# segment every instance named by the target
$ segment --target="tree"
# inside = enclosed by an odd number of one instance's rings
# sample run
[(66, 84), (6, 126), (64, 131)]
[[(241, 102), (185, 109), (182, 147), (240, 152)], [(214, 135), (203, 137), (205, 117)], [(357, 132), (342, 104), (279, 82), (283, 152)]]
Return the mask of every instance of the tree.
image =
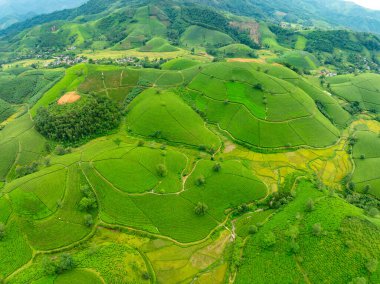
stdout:
[(317, 223), (313, 225), (312, 230), (314, 235), (316, 236), (320, 236), (322, 232), (322, 227), (320, 223)]
[(0, 241), (4, 239), (6, 234), (6, 228), (4, 223), (0, 223)]
[(44, 273), (47, 275), (54, 275), (56, 272), (56, 266), (52, 258), (46, 257), (44, 257), (42, 261), (42, 265)]
[(195, 184), (198, 186), (202, 186), (204, 185), (206, 181), (204, 176), (200, 176), (196, 179)]
[(118, 138), (114, 140), (114, 143), (119, 147), (122, 141), (120, 138)]
[(213, 171), (216, 172), (220, 172), (221, 170), (221, 164), (219, 163), (215, 164), (213, 167)]
[(197, 202), (199, 203), (195, 206), (194, 210), (195, 214), (199, 216), (203, 216), (207, 213), (208, 209), (208, 207), (205, 203), (201, 202)]
[(88, 227), (92, 227), (94, 223), (94, 221), (92, 215), (88, 214), (86, 216), (85, 214), (84, 221), (86, 226)]
[(306, 210), (306, 212), (310, 212), (314, 210), (315, 204), (314, 206), (314, 201), (311, 199), (309, 199), (306, 204), (305, 212)]
[(168, 171), (165, 165), (163, 164), (159, 164), (156, 169), (157, 171), (157, 173), (159, 177), (163, 177), (167, 176), (168, 172)]
[(296, 241), (292, 240), (290, 246), (290, 252), (293, 254), (297, 254), (299, 252), (300, 248), (299, 244)]
[(71, 255), (66, 253), (64, 254), (62, 254), (58, 259), (56, 265), (56, 272), (57, 274), (61, 274), (64, 272), (72, 270), (75, 266), (74, 261)]
[(267, 249), (273, 247), (276, 243), (277, 242), (276, 237), (273, 232), (270, 232), (265, 234), (263, 239), (262, 240), (262, 246)]
[(97, 203), (95, 198), (84, 197), (80, 200), (79, 204), (79, 208), (81, 211), (85, 211), (88, 212), (92, 210), (97, 208)]
[(258, 229), (256, 225), (251, 225), (248, 230), (248, 233), (252, 235), (257, 233), (258, 231)]
[(377, 270), (378, 264), (378, 260), (376, 259), (371, 259), (367, 262), (366, 266), (367, 270), (371, 273), (375, 273)]
[(374, 207), (369, 207), (371, 208), (367, 209), (367, 214), (372, 217), (377, 217), (375, 216), (379, 215), (379, 211), (378, 209)]

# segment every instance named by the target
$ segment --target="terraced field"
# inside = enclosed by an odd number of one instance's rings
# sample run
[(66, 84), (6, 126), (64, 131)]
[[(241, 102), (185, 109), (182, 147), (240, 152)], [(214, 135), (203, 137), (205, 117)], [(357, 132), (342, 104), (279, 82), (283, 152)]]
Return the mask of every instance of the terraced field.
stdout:
[(355, 134), (355, 136), (358, 140), (358, 141), (353, 148), (353, 156), (355, 163), (355, 170), (352, 179), (352, 181), (355, 185), (356, 190), (360, 192), (366, 191), (378, 197), (380, 196), (379, 187), (380, 180), (380, 176), (378, 170), (380, 163), (380, 140), (378, 134), (370, 131), (360, 131)]
[(380, 75), (367, 73), (356, 76), (352, 75), (345, 75), (333, 77), (328, 80), (331, 85), (331, 89), (335, 95), (349, 102), (358, 102), (362, 108), (368, 110), (377, 112), (380, 111)]
[[(279, 276), (286, 282), (320, 283), (324, 282), (348, 283), (359, 276), (377, 284), (379, 271), (366, 267), (380, 257), (377, 242), (380, 233), (378, 217), (368, 214), (368, 208), (352, 206), (344, 195), (347, 190), (343, 181), (355, 183), (355, 192), (362, 193), (374, 204), (378, 193), (377, 161), (379, 125), (363, 112), (361, 120), (345, 111), (336, 97), (312, 83), (312, 79), (301, 76), (282, 66), (258, 63), (204, 63), (190, 58), (178, 58), (164, 64), (163, 69), (128, 68), (109, 65), (82, 64), (66, 69), (65, 76), (44, 94), (32, 108), (7, 121), (0, 135), (0, 277), (8, 283), (223, 283), (227, 282), (246, 283), (257, 274), (256, 283), (275, 283)], [(59, 106), (56, 101), (66, 92), (75, 92), (81, 96), (106, 96), (116, 103), (122, 114), (120, 126), (94, 139), (74, 144), (47, 140), (35, 130), (34, 121), (39, 107)], [(72, 102), (73, 109), (81, 103)]]

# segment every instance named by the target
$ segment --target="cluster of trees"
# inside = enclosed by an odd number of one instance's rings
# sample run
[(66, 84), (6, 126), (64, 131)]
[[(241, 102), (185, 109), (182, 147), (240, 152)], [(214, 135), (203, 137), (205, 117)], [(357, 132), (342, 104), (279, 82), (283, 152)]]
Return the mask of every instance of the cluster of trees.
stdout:
[(32, 164), (21, 166), (22, 165), (17, 165), (15, 170), (17, 178), (22, 177), (31, 174), (38, 171), (39, 165), (39, 163), (35, 161), (31, 163)]
[(43, 260), (43, 269), (46, 275), (50, 275), (61, 274), (65, 272), (73, 270), (75, 268), (75, 264), (73, 259), (71, 255), (66, 253), (56, 257), (45, 257)]
[(334, 52), (334, 48), (338, 48), (343, 50), (347, 50), (357, 52), (361, 52), (363, 49), (363, 45), (359, 42), (352, 40), (349, 31), (336, 30), (334, 31), (314, 31), (306, 35), (307, 38), (306, 51), (313, 52), (318, 52), (318, 51), (330, 53)]
[(115, 128), (119, 125), (121, 118), (121, 111), (117, 105), (111, 100), (105, 96), (93, 95), (88, 95), (81, 98), (78, 102), (71, 104), (59, 105), (55, 104), (47, 107), (41, 107), (37, 112), (35, 120), (37, 131), (49, 139), (66, 143), (76, 143), (94, 136), (104, 134)]
[(84, 212), (88, 212), (89, 213), (96, 209), (97, 209), (98, 206), (96, 197), (94, 193), (90, 188), (88, 185), (85, 185), (81, 187), (82, 198), (79, 203), (79, 209)]

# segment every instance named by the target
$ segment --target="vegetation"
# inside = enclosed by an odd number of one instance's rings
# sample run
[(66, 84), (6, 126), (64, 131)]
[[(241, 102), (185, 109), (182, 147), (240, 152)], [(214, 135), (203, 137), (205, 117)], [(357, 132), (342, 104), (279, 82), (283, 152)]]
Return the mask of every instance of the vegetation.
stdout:
[[(39, 16), (0, 31), (0, 239), (0, 282), (13, 284), (30, 283), (226, 283), (379, 283), (380, 235), (380, 175), (379, 74), (379, 41), (376, 35), (361, 32), (333, 30), (330, 25), (339, 26), (351, 12), (350, 3), (341, 3), (346, 14), (334, 20), (317, 13), (311, 1), (268, 1), (264, 7), (261, 1), (193, 1), (106, 1), (92, 0), (80, 7)], [(372, 19), (370, 27), (376, 26), (377, 18), (357, 8), (355, 19)], [(349, 24), (364, 27), (364, 20)]]
[(36, 119), (36, 128), (41, 134), (50, 139), (65, 143), (71, 143), (76, 142), (105, 133), (115, 128), (119, 125), (121, 117), (118, 107), (109, 98), (98, 96), (87, 96), (82, 98), (79, 102), (70, 105), (52, 105), (46, 108), (40, 108), (37, 112)]

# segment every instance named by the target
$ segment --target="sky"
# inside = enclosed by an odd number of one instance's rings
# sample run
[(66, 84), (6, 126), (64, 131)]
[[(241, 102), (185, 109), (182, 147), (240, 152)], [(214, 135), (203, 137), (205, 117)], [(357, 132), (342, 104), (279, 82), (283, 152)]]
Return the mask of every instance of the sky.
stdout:
[(367, 8), (373, 9), (380, 10), (380, 0), (347, 0), (353, 2), (354, 2), (358, 4)]

